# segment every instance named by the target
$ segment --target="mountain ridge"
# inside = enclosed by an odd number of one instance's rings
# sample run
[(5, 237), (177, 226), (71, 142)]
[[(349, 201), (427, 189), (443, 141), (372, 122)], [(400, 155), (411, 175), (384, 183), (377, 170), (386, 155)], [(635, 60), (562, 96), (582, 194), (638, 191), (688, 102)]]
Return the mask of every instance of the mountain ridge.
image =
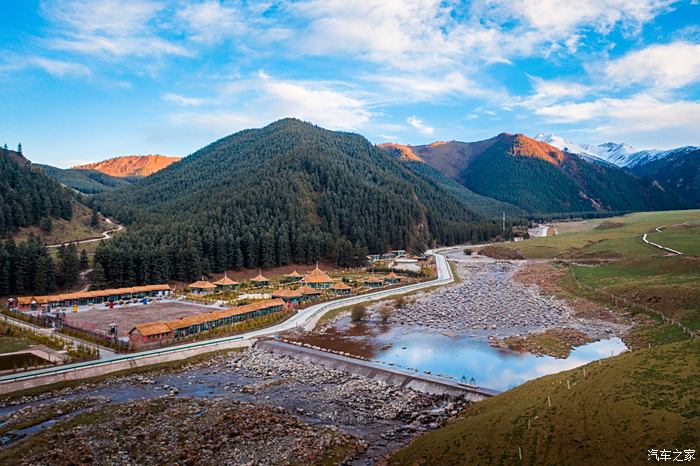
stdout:
[(98, 162), (80, 165), (70, 168), (74, 170), (95, 170), (108, 175), (116, 177), (141, 176), (148, 176), (161, 170), (182, 159), (179, 157), (167, 156), (156, 154), (150, 154), (148, 155), (128, 155), (115, 157)]

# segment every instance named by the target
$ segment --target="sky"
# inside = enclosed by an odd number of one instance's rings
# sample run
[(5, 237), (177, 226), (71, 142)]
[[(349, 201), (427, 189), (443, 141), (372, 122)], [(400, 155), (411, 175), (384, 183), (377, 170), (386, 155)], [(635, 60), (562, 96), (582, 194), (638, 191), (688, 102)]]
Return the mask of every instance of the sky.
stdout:
[(283, 117), (296, 117), (327, 128), (358, 132), (374, 143), (393, 142), (423, 144), (439, 140), (475, 141), (502, 133), (555, 133), (577, 143), (625, 142), (641, 149), (700, 145), (700, 7), (698, 0), (478, 0), (474, 1), (396, 0), (198, 1), (176, 0), (26, 0), (0, 2), (0, 144), (21, 145), (30, 161), (64, 167), (120, 155), (153, 153), (185, 156), (219, 138), (249, 127), (261, 127)]

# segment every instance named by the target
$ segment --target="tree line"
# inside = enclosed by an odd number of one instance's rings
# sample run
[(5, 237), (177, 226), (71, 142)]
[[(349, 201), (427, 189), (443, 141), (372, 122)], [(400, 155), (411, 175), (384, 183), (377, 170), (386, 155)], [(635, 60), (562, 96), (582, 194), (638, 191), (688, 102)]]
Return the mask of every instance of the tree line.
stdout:
[(41, 295), (60, 290), (70, 289), (78, 284), (80, 271), (89, 268), (88, 257), (84, 249), (79, 254), (75, 243), (59, 247), (56, 259), (52, 258), (51, 254), (42, 239), (34, 235), (30, 235), (26, 241), (16, 243), (11, 238), (0, 244), (0, 295)]

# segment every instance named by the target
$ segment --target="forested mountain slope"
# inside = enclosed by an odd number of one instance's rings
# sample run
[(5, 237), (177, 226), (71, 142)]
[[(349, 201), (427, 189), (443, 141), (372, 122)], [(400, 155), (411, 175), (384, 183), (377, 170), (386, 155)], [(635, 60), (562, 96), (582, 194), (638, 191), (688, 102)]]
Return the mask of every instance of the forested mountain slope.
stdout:
[(693, 207), (700, 207), (700, 149), (690, 151), (678, 151), (664, 158), (633, 167), (630, 171), (636, 175), (649, 178), (657, 182), (667, 189), (677, 194)]
[(567, 153), (547, 144), (521, 135), (504, 133), (488, 140), (471, 143), (451, 142), (412, 147), (413, 152), (424, 162), (431, 165), (477, 194), (513, 204), (529, 212), (535, 213), (660, 210), (680, 207), (684, 205), (676, 195), (666, 192), (648, 180), (640, 179), (614, 167), (591, 163), (575, 155)]
[(97, 196), (96, 202), (103, 212), (110, 213), (129, 225), (128, 232), (102, 245), (96, 255), (111, 286), (174, 278), (189, 280), (204, 272), (235, 268), (269, 267), (290, 262), (311, 262), (324, 257), (346, 265), (362, 259), (367, 252), (382, 252), (392, 248), (420, 250), (435, 244), (450, 244), (493, 237), (500, 232), (500, 225), (477, 214), (464, 202), (443, 189), (440, 184), (409, 169), (359, 135), (330, 131), (293, 119), (284, 119), (260, 129), (245, 130), (215, 142), (177, 163), (129, 187)]
[(63, 184), (84, 194), (95, 194), (116, 189), (130, 184), (141, 177), (117, 177), (106, 174), (96, 170), (88, 169), (62, 169), (46, 165), (39, 165), (47, 174)]
[(477, 194), (447, 176), (435, 167), (423, 161), (409, 146), (394, 144), (380, 144), (379, 147), (398, 158), (407, 166), (427, 178), (432, 179), (457, 198), (462, 200), (478, 213), (490, 218), (500, 218), (504, 212), (509, 219), (526, 217), (526, 212), (522, 209), (512, 204), (510, 204)]
[(4, 149), (0, 149), (0, 236), (5, 237), (14, 233), (21, 227), (36, 225), (45, 220), (62, 218), (68, 220), (72, 215), (71, 201), (72, 197), (71, 193), (54, 180), (47, 176), (41, 169), (32, 166), (31, 162), (17, 152)]

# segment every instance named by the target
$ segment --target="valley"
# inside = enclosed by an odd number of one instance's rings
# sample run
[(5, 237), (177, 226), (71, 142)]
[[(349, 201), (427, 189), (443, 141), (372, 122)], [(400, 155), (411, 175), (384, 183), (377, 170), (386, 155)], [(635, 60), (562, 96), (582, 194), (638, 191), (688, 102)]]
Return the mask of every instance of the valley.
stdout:
[[(0, 378), (0, 460), (5, 464), (69, 462), (68, 438), (82, 447), (81, 462), (134, 463), (172, 461), (211, 463), (215, 457), (232, 463), (378, 464), (503, 463), (517, 455), (563, 462), (555, 450), (571, 442), (587, 445), (586, 454), (596, 465), (619, 457), (606, 454), (606, 415), (628, 427), (633, 419), (645, 418), (647, 430), (629, 429), (620, 449), (634, 455), (651, 440), (694, 445), (695, 419), (686, 404), (697, 392), (690, 382), (696, 369), (700, 273), (697, 260), (700, 213), (696, 210), (643, 211), (616, 216), (615, 210), (681, 207), (678, 195), (654, 188), (652, 182), (519, 135), (503, 134), (480, 143), (440, 143), (427, 146), (373, 145), (359, 135), (329, 131), (292, 118), (228, 136), (154, 173), (90, 193), (77, 193), (45, 181), (72, 205), (71, 220), (53, 219), (53, 236), (41, 231), (41, 217), (17, 231), (20, 246), (30, 245), (49, 266), (42, 272), (61, 281), (42, 282), (40, 274), (20, 283), (25, 294), (12, 293), (5, 319), (10, 332), (0, 343), (20, 358), (46, 335), (62, 360), (33, 372), (18, 366)], [(661, 383), (671, 369), (645, 371), (649, 383), (640, 385), (639, 372), (664, 362), (685, 375), (673, 391)], [(77, 174), (35, 169), (19, 157), (16, 170), (88, 183)], [(652, 416), (670, 416), (674, 427), (661, 433)], [(539, 178), (557, 181), (535, 194), (529, 186)], [(20, 274), (9, 268), (7, 291), (16, 290)], [(570, 417), (595, 426), (600, 435), (563, 420)], [(595, 399), (590, 386), (602, 386), (615, 396)], [(669, 395), (676, 402), (651, 406), (648, 400)], [(77, 248), (90, 250), (77, 269)], [(94, 233), (64, 225), (88, 223)], [(62, 278), (79, 271), (80, 283)], [(612, 405), (624, 398), (624, 413)], [(596, 409), (580, 408), (582, 398)], [(623, 391), (629, 383), (641, 389)], [(476, 447), (464, 438), (480, 439)]]

